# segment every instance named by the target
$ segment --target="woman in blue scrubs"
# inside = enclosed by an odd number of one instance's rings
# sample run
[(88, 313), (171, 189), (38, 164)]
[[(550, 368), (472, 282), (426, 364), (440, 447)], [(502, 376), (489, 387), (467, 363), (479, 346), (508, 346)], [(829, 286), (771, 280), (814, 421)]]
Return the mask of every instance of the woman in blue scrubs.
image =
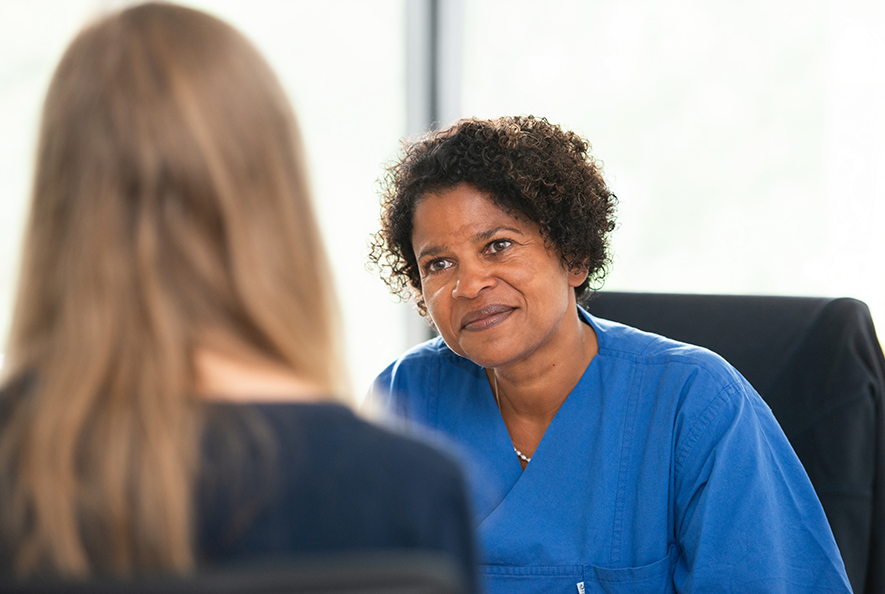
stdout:
[(607, 268), (616, 201), (583, 139), (540, 118), (517, 117), (492, 120), (465, 120), (407, 146), (399, 162), (391, 168), (384, 188), (381, 231), (376, 235), (372, 259), (393, 291), (412, 296), (441, 336), (404, 353), (377, 378), (373, 396), (419, 432), (445, 436), (440, 442), (462, 458), (471, 476), (484, 583), (489, 592), (850, 592), (850, 585), (823, 510), (802, 467), (766, 404), (738, 372), (714, 353), (591, 316), (576, 303), (590, 283), (600, 283)]

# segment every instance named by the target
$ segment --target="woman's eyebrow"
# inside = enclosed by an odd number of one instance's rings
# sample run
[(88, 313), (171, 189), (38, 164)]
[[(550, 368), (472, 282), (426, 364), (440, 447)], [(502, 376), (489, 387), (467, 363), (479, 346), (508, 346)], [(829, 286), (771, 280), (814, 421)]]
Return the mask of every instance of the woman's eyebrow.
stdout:
[(524, 232), (518, 229), (512, 227), (506, 226), (499, 226), (492, 229), (478, 233), (474, 237), (474, 241), (477, 242), (485, 241), (489, 239), (501, 231), (507, 231), (523, 236)]
[(431, 257), (443, 252), (449, 248), (444, 245), (441, 246), (431, 246), (421, 250), (420, 253), (416, 254), (416, 260), (420, 260), (427, 257)]

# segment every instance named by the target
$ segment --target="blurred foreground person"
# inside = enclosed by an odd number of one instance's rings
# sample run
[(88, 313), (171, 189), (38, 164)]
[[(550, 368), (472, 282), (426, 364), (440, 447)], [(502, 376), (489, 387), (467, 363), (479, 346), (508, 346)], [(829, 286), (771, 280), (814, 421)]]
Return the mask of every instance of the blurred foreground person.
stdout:
[(346, 390), (339, 354), (335, 299), (308, 189), (298, 131), (286, 97), (270, 68), (247, 40), (227, 24), (200, 12), (170, 5), (146, 4), (116, 13), (87, 28), (70, 45), (53, 76), (44, 108), (32, 202), (0, 407), (0, 575), (86, 575), (182, 572), (222, 563), (289, 554), (422, 548), (447, 553), (471, 583), (473, 553), (464, 485), (456, 464), (435, 450), (359, 420), (340, 402)]

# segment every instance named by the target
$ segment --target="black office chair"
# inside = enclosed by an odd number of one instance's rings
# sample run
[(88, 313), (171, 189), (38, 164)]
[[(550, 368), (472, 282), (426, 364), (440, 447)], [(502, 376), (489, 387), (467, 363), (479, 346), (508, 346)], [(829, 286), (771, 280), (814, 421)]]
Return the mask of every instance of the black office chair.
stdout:
[(841, 552), (852, 587), (856, 593), (885, 593), (885, 395), (885, 359), (866, 304), (853, 299), (745, 296), (656, 294), (601, 292), (586, 298), (584, 305), (593, 315), (708, 348), (724, 357), (742, 373), (768, 403), (806, 469), (825, 510)]
[(460, 594), (465, 592), (462, 576), (448, 558), (434, 553), (395, 552), (391, 553), (322, 556), (293, 559), (281, 559), (246, 565), (199, 571), (189, 576), (147, 576), (129, 579), (96, 578), (85, 580), (32, 579), (24, 581), (0, 580), (0, 593), (19, 594)]

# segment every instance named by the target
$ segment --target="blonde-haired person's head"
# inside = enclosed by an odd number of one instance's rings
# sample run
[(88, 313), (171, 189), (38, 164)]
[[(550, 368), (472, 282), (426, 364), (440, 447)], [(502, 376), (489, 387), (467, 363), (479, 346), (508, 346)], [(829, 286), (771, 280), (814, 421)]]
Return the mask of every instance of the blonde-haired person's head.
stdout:
[(311, 203), (298, 130), (287, 99), (269, 66), (241, 34), (221, 21), (198, 11), (168, 4), (144, 4), (110, 15), (82, 31), (69, 46), (54, 74), (44, 106), (32, 200), (12, 331), (7, 351), (0, 442), (0, 535), (21, 575), (45, 569), (76, 575), (98, 570), (122, 573), (146, 569), (186, 570), (194, 565), (191, 491), (197, 467), (201, 408), (198, 355), (208, 352), (295, 374), (319, 394), (343, 394), (334, 295)]

